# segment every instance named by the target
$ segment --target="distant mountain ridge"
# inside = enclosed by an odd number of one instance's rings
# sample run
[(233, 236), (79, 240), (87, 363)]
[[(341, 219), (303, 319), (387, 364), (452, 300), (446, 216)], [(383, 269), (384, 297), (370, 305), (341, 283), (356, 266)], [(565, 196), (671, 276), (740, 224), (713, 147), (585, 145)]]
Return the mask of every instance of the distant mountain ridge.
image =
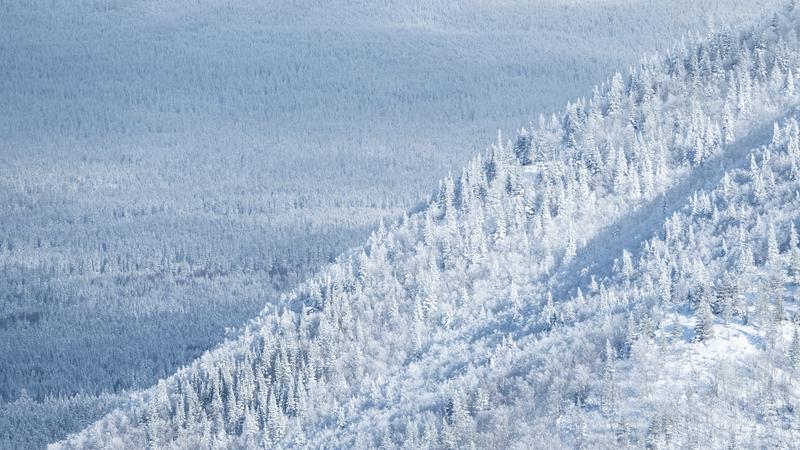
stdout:
[(237, 339), (229, 341), (92, 426), (54, 447), (186, 448), (241, 447), (419, 448), (506, 447), (750, 447), (787, 445), (797, 439), (800, 394), (791, 382), (800, 367), (800, 345), (792, 324), (797, 309), (795, 289), (800, 279), (800, 251), (796, 232), (800, 139), (795, 112), (800, 92), (800, 13), (793, 2), (759, 26), (741, 31), (716, 31), (709, 39), (661, 58), (648, 60), (624, 77), (617, 73), (589, 99), (570, 103), (561, 117), (544, 118), (508, 142), (501, 135), (488, 153), (475, 157), (462, 173), (445, 178), (427, 207), (377, 229), (365, 246), (344, 255), (246, 327)]

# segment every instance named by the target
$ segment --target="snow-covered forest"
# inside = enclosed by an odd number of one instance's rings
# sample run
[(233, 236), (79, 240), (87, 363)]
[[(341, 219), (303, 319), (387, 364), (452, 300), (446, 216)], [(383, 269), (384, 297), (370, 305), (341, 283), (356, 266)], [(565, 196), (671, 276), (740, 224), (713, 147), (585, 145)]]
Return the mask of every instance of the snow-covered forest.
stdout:
[[(55, 448), (187, 448), (328, 447), (335, 448), (788, 447), (800, 437), (800, 392), (794, 382), (800, 368), (798, 223), (800, 135), (800, 14), (792, 2), (637, 2), (587, 1), (369, 3), (340, 1), (321, 7), (312, 2), (192, 4), (168, 1), (2, 4), (0, 35), (0, 153), (0, 447), (27, 448), (58, 441)], [(480, 151), (490, 132), (496, 142)]]

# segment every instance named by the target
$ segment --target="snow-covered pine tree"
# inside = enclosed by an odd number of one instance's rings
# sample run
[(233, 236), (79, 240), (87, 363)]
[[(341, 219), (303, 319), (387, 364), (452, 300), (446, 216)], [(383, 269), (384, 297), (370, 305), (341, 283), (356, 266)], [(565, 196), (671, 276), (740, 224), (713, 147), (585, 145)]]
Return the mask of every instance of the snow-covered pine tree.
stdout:
[(714, 332), (713, 328), (714, 322), (714, 317), (709, 304), (707, 300), (703, 297), (700, 302), (695, 311), (695, 324), (694, 328), (695, 336), (694, 338), (696, 342), (704, 342), (714, 337)]
[(798, 239), (798, 235), (795, 224), (793, 222), (790, 229), (789, 246), (788, 254), (789, 252), (789, 276), (794, 284), (800, 284), (800, 246), (800, 240)]
[(800, 369), (800, 332), (798, 332), (798, 327), (799, 326), (795, 325), (793, 330), (792, 339), (789, 346), (788, 357), (789, 362), (791, 370), (796, 370)]
[(603, 412), (608, 415), (614, 415), (618, 406), (619, 396), (616, 377), (616, 372), (617, 356), (616, 351), (608, 338), (605, 347), (605, 360), (603, 368), (602, 384), (603, 382), (602, 396), (600, 400), (600, 407)]

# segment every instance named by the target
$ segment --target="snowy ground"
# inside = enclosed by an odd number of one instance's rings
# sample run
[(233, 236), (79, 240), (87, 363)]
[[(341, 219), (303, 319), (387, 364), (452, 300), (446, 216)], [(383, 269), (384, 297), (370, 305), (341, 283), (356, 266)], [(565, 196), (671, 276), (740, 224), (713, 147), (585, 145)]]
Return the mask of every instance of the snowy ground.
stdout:
[[(24, 401), (2, 405), (17, 411), (30, 411), (32, 441), (53, 440), (101, 415), (111, 403), (103, 399), (70, 422), (63, 401), (43, 400), (48, 395), (96, 394), (149, 386), (224, 338), (225, 327), (236, 326), (346, 248), (360, 242), (380, 217), (395, 215), (419, 201), (449, 169), (455, 170), (493, 138), (496, 128), (514, 129), (541, 114), (561, 110), (566, 101), (590, 94), (592, 86), (628, 64), (709, 23), (740, 23), (779, 1), (699, 1), (651, 2), (587, 1), (429, 2), (425, 3), (334, 1), (318, 7), (317, 2), (190, 2), (174, 1), (0, 2), (0, 271), (0, 401), (11, 402), (25, 392), (40, 404), (34, 408)], [(0, 421), (0, 448), (6, 432), (21, 433), (18, 423)], [(44, 424), (54, 414), (63, 422)]]

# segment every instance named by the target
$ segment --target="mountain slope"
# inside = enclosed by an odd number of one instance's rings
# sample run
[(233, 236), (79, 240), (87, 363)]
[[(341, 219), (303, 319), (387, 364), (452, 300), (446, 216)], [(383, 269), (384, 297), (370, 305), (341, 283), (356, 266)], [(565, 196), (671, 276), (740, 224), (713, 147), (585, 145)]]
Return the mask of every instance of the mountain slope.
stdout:
[(425, 2), (341, 0), (248, 1), (146, 0), (33, 0), (0, 4), (0, 161), (0, 448), (38, 448), (94, 423), (132, 392), (152, 385), (223, 341), (229, 328), (239, 326), (284, 292), (304, 281), (346, 249), (363, 242), (382, 217), (394, 217), (416, 204), (447, 170), (459, 169), (496, 128), (510, 129), (526, 122), (534, 112), (559, 110), (567, 99), (586, 93), (599, 78), (688, 33), (705, 31), (707, 23), (749, 23), (763, 10), (784, 0), (675, 0), (670, 2), (598, 0), (429, 1)]
[[(597, 79), (686, 33), (704, 30), (710, 16), (719, 24), (747, 22), (778, 0), (677, 0), (669, 2), (598, 0), (429, 1), (425, 2), (341, 0), (319, 1), (73, 0), (29, 1), (0, 4), (0, 156), (0, 395), (0, 447), (34, 446), (84, 426), (107, 411), (106, 401), (98, 397), (96, 418), (87, 414), (89, 397), (146, 388), (224, 340), (225, 330), (257, 315), (263, 305), (311, 276), (346, 249), (363, 242), (382, 216), (397, 216), (416, 203), (449, 170), (462, 167), (488, 133), (525, 124), (532, 112), (559, 110), (566, 100), (589, 91)], [(75, 414), (59, 412), (71, 402)], [(45, 414), (48, 401), (58, 413)]]
[[(83, 432), (58, 445), (64, 447), (210, 447), (215, 446), (404, 447), (534, 447), (642, 445), (651, 440), (670, 446), (746, 444), (732, 426), (700, 428), (697, 424), (721, 424), (721, 414), (734, 413), (732, 424), (752, 427), (751, 445), (771, 445), (795, 438), (797, 394), (786, 381), (787, 361), (779, 358), (793, 305), (785, 305), (784, 257), (773, 237), (797, 217), (779, 214), (783, 205), (794, 205), (798, 132), (791, 111), (799, 102), (795, 86), (800, 59), (798, 10), (790, 6), (755, 28), (734, 32), (724, 31), (663, 58), (646, 61), (623, 78), (618, 73), (590, 99), (569, 104), (564, 114), (522, 132), (513, 143), (499, 138), (489, 153), (473, 160), (459, 176), (445, 178), (435, 199), (401, 220), (376, 230), (365, 247), (345, 255), (246, 326), (238, 339), (229, 341)], [(767, 277), (771, 295), (741, 295), (726, 282), (713, 302), (711, 283), (739, 276), (745, 288)], [(729, 273), (729, 249), (719, 253), (720, 231), (742, 234), (735, 270)], [(730, 385), (713, 385), (707, 377), (722, 372), (734, 385), (753, 387), (737, 400)], [(728, 344), (747, 351), (747, 363), (732, 361), (723, 352)], [(755, 257), (750, 243), (768, 238), (767, 258)], [(766, 124), (785, 117), (787, 125), (770, 137)], [(753, 336), (768, 330), (767, 346)], [(781, 216), (764, 232), (763, 220)], [(663, 349), (657, 366), (650, 350)], [(691, 195), (689, 210), (677, 204)], [(752, 162), (747, 176), (737, 169)], [(784, 253), (797, 253), (796, 241)], [(695, 364), (698, 373), (684, 372)]]

